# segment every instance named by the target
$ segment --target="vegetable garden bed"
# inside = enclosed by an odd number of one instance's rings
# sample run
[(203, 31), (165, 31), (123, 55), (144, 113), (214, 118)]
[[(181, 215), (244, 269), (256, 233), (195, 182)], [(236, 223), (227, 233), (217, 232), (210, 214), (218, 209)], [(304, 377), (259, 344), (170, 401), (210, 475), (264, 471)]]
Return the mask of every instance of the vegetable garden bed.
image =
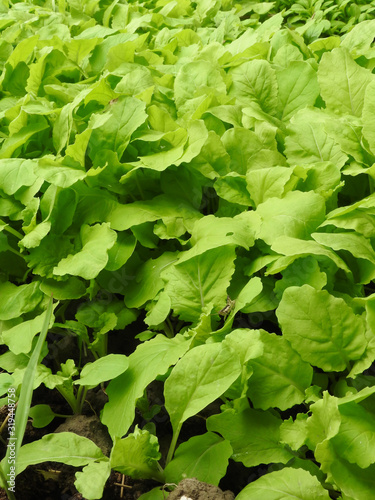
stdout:
[(56, 498), (73, 499), (138, 498), (142, 500), (232, 498), (239, 500), (315, 499), (372, 500), (375, 484), (375, 286), (375, 148), (374, 3), (339, 1), (262, 2), (223, 0), (134, 1), (116, 0), (31, 0), (23, 2), (0, 1), (0, 362), (2, 456), (0, 482), (10, 499)]

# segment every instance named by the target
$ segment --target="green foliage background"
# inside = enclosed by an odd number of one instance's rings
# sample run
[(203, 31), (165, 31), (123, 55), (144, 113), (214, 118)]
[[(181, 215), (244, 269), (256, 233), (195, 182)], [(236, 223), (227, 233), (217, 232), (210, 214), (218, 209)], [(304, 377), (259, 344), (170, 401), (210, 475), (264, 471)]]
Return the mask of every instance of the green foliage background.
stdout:
[[(75, 413), (81, 411), (86, 391), (106, 381), (109, 400), (100, 416), (115, 442), (109, 459), (92, 443), (73, 435), (49, 435), (20, 449), (17, 473), (28, 465), (51, 459), (86, 468), (77, 475), (76, 487), (88, 499), (100, 498), (111, 468), (137, 478), (151, 478), (163, 483), (177, 482), (186, 475), (217, 484), (225, 474), (229, 458), (252, 468), (266, 463), (269, 472), (244, 488), (237, 499), (282, 498), (364, 500), (373, 498), (375, 420), (373, 363), (375, 359), (375, 207), (374, 180), (375, 148), (374, 3), (327, 1), (235, 2), (231, 0), (169, 1), (75, 0), (12, 2), (0, 1), (0, 330), (4, 353), (0, 357), (2, 395), (11, 387), (20, 388), (51, 293), (56, 301), (53, 331), (57, 336), (74, 335), (80, 352), (91, 351), (91, 365), (64, 359), (55, 372), (47, 362), (54, 356), (51, 343), (46, 342), (33, 384), (61, 391)], [(174, 430), (165, 468), (161, 468), (157, 426), (130, 429), (147, 386), (160, 376), (164, 383), (165, 406)], [(183, 423), (221, 397), (221, 412), (208, 417), (206, 433), (177, 445)], [(115, 329), (132, 339), (136, 332), (139, 345), (129, 356), (114, 357), (108, 350), (108, 338)], [(31, 409), (35, 425), (44, 425), (55, 416), (49, 408)], [(217, 313), (231, 304), (223, 321)], [(153, 499), (164, 493), (155, 488)], [(77, 462), (76, 450), (85, 451)]]

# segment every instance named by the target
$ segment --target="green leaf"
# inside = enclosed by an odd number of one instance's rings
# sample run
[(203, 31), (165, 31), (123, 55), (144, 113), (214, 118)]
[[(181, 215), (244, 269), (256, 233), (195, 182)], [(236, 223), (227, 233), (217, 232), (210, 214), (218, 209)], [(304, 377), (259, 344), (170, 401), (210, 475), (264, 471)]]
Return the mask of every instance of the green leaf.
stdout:
[(226, 291), (229, 286), (231, 277), (234, 271), (234, 266), (235, 252), (233, 246), (227, 246), (213, 249), (184, 261), (180, 262), (166, 269), (162, 274), (162, 278), (167, 281), (165, 289), (171, 299), (172, 309), (182, 320), (194, 322), (198, 320), (206, 304), (212, 303), (214, 307), (219, 307), (225, 301), (226, 295)]
[(229, 459), (232, 454), (232, 449), (229, 443), (213, 432), (208, 432), (202, 435), (194, 436), (187, 441), (181, 444), (177, 449), (173, 460), (169, 463), (165, 469), (165, 478), (168, 483), (178, 483), (185, 478), (195, 478), (201, 481), (217, 486), (222, 477), (225, 475)]
[(49, 424), (55, 417), (55, 413), (51, 410), (50, 406), (45, 404), (38, 404), (30, 408), (29, 413), (29, 417), (31, 417), (33, 421), (32, 423), (33, 427), (38, 428), (42, 428)]
[(339, 408), (341, 419), (341, 423), (339, 431), (332, 439), (333, 446), (340, 451), (341, 456), (350, 463), (356, 464), (363, 469), (365, 469), (375, 462), (374, 444), (375, 434), (375, 418), (374, 414), (368, 411), (359, 404), (352, 402), (340, 406)]
[(350, 463), (342, 457), (341, 453), (342, 449), (336, 450), (332, 442), (327, 440), (319, 445), (315, 455), (317, 460), (321, 463), (321, 468), (325, 473), (329, 475), (337, 486), (348, 499), (355, 499), (360, 498), (364, 500), (372, 500), (375, 483), (375, 465), (372, 465), (365, 469), (362, 469), (355, 464)]
[(53, 270), (54, 275), (63, 276), (67, 274), (79, 276), (85, 279), (92, 279), (96, 277), (102, 269), (104, 269), (108, 261), (108, 251), (114, 244), (116, 240), (116, 233), (110, 229), (109, 223), (104, 223), (91, 226), (83, 225), (81, 229), (80, 236), (82, 247), (80, 251), (61, 260), (57, 266)]
[(17, 463), (17, 474), (19, 474), (29, 465), (41, 463), (47, 461), (58, 462), (77, 467), (89, 464), (90, 462), (106, 459), (99, 447), (90, 439), (70, 432), (60, 432), (62, 433), (48, 434), (41, 439), (25, 445), (20, 448)]
[(106, 482), (110, 475), (111, 471), (111, 467), (109, 461), (96, 462), (91, 462), (83, 468), (82, 472), (76, 472), (76, 480), (73, 484), (86, 500), (100, 500), (103, 496), (103, 492)]
[(342, 114), (349, 114), (357, 116), (361, 116), (364, 102), (365, 91), (367, 86), (373, 79), (371, 72), (357, 64), (346, 49), (342, 47), (338, 47), (329, 52), (325, 52), (322, 57), (318, 70), (318, 79), (322, 97), (328, 108), (337, 113)]
[(350, 360), (355, 360), (361, 357), (366, 347), (365, 328), (362, 318), (354, 313), (353, 309), (347, 305), (343, 299), (332, 296), (326, 290), (318, 291), (307, 284), (300, 287), (291, 287), (285, 290), (281, 301), (276, 313), (282, 328), (284, 336), (305, 361), (326, 371), (341, 371), (349, 367)]
[(86, 287), (84, 283), (80, 279), (73, 277), (69, 277), (68, 279), (63, 281), (59, 281), (52, 279), (45, 279), (41, 282), (40, 287), (41, 291), (50, 297), (51, 293), (56, 300), (64, 300), (77, 299), (82, 297), (86, 292)]
[(241, 368), (237, 356), (233, 356), (233, 351), (228, 347), (219, 343), (198, 346), (188, 352), (173, 369), (165, 384), (164, 390), (165, 396), (165, 406), (170, 416), (171, 423), (174, 431), (174, 435), (178, 434), (184, 421), (200, 411), (226, 391), (241, 373)]
[(288, 120), (299, 110), (304, 108), (309, 105), (313, 106), (319, 94), (319, 87), (316, 72), (308, 62), (302, 61), (292, 61), (286, 68), (276, 73), (278, 89), (279, 89), (279, 98), (278, 109), (281, 115), (281, 120)]
[(285, 468), (281, 470), (272, 472), (258, 479), (244, 488), (236, 498), (236, 500), (293, 500), (310, 500), (313, 498), (317, 500), (329, 500), (330, 496), (327, 490), (325, 490), (317, 478), (306, 471), (302, 469)]
[(144, 201), (138, 201), (124, 205), (118, 203), (113, 205), (112, 209), (106, 217), (106, 221), (111, 224), (111, 228), (119, 231), (123, 231), (148, 221), (154, 221), (168, 217), (181, 217), (191, 223), (200, 218), (200, 214), (191, 204), (184, 200), (174, 197), (162, 194), (150, 200)]
[(128, 357), (129, 363), (128, 369), (122, 374), (111, 381), (108, 386), (106, 391), (110, 400), (104, 407), (102, 415), (102, 421), (108, 428), (111, 436), (122, 436), (126, 433), (133, 421), (135, 416), (135, 406), (136, 400), (142, 396), (144, 390), (157, 376), (165, 373), (168, 369), (170, 365), (175, 364), (180, 357), (184, 354), (189, 347), (190, 341), (178, 334), (174, 339), (170, 339), (158, 334), (155, 338), (142, 344)]
[(7, 330), (2, 332), (2, 338), (4, 342), (14, 354), (29, 353), (32, 347), (32, 342), (36, 334), (40, 332), (46, 317), (46, 312), (43, 313), (30, 320), (26, 320), (15, 326)]
[(33, 171), (35, 163), (33, 160), (27, 160), (20, 158), (15, 158), (13, 159), (4, 159), (0, 160), (0, 185), (2, 190), (7, 194), (12, 195), (18, 191), (23, 186), (32, 186), (36, 180), (36, 176)]
[(10, 282), (0, 283), (0, 295), (1, 299), (0, 306), (0, 320), (7, 320), (18, 317), (23, 314), (32, 311), (41, 301), (44, 295), (39, 288), (39, 282), (35, 281), (31, 283), (17, 286)]
[(147, 117), (145, 110), (145, 103), (135, 98), (120, 96), (117, 101), (110, 105), (110, 116), (104, 125), (94, 129), (91, 135), (89, 145), (91, 158), (93, 159), (97, 153), (103, 150), (108, 150), (116, 152), (120, 160), (130, 141), (131, 135), (143, 124)]
[(129, 363), (128, 359), (126, 356), (119, 354), (109, 354), (96, 360), (92, 363), (87, 363), (81, 371), (79, 380), (73, 382), (78, 385), (89, 386), (96, 386), (105, 381), (114, 379), (128, 369)]
[(174, 85), (174, 94), (177, 108), (180, 108), (186, 101), (202, 95), (213, 93), (226, 93), (226, 87), (220, 72), (215, 66), (208, 61), (194, 61), (184, 64), (177, 73)]
[(116, 271), (122, 267), (132, 255), (135, 249), (136, 244), (136, 240), (134, 236), (129, 234), (124, 233), (120, 233), (117, 235), (117, 239), (114, 245), (109, 249), (108, 254), (108, 262), (105, 269), (109, 271)]
[(270, 168), (264, 168), (257, 170), (251, 170), (247, 173), (246, 178), (247, 189), (250, 194), (251, 198), (256, 206), (271, 198), (282, 198), (297, 181), (297, 177), (293, 175), (293, 171), (291, 168), (279, 166), (275, 166)]
[(327, 134), (324, 127), (326, 119), (324, 111), (316, 108), (306, 108), (299, 111), (292, 117), (288, 126), (288, 134), (285, 138), (285, 152), (288, 163), (292, 165), (318, 162), (329, 161), (341, 168), (347, 160), (347, 156), (343, 153), (339, 144)]
[(264, 348), (262, 355), (250, 360), (249, 364), (253, 372), (248, 384), (248, 394), (255, 408), (260, 408), (264, 410), (275, 406), (284, 410), (302, 402), (305, 396), (305, 390), (310, 386), (312, 379), (313, 371), (310, 365), (301, 359), (299, 354), (293, 350), (288, 341), (284, 338), (267, 332), (263, 330), (259, 330), (260, 340), (263, 344)]
[(85, 178), (86, 174), (85, 170), (74, 160), (68, 156), (66, 156), (62, 159), (49, 156), (45, 156), (34, 165), (34, 173), (39, 177), (58, 187), (66, 188)]
[(272, 250), (286, 256), (278, 259), (268, 267), (268, 273), (272, 274), (282, 271), (294, 261), (297, 257), (307, 257), (310, 255), (314, 255), (318, 260), (327, 258), (334, 262), (338, 268), (342, 269), (350, 275), (351, 271), (342, 259), (334, 252), (312, 240), (302, 240), (287, 236), (279, 236), (271, 245)]
[(275, 416), (269, 412), (248, 408), (242, 411), (227, 410), (219, 415), (212, 415), (207, 420), (207, 429), (211, 431), (220, 433), (225, 439), (229, 441), (233, 449), (232, 459), (241, 462), (247, 467), (252, 467), (261, 464), (266, 464), (275, 462), (286, 463), (293, 457), (292, 453), (280, 443), (280, 426), (282, 422), (281, 418)]
[(145, 430), (141, 430), (136, 426), (135, 431), (124, 439), (115, 438), (114, 445), (111, 452), (110, 462), (111, 468), (123, 474), (129, 475), (135, 479), (152, 479), (163, 482), (163, 475), (157, 462), (161, 457), (159, 450), (159, 444), (157, 438)]
[(250, 101), (256, 101), (264, 112), (273, 114), (277, 106), (277, 84), (275, 71), (267, 60), (255, 60), (244, 63), (230, 71), (229, 74), (232, 79), (232, 83), (229, 94), (235, 96), (237, 101), (242, 104), (248, 105)]
[(372, 154), (375, 154), (375, 135), (374, 128), (375, 96), (375, 81), (371, 81), (367, 86), (365, 90), (363, 108), (362, 114), (363, 130), (363, 135), (367, 141), (371, 150)]
[(178, 252), (164, 252), (161, 256), (155, 259), (150, 259), (143, 264), (139, 269), (135, 277), (128, 284), (124, 300), (127, 307), (141, 307), (148, 301), (154, 299), (158, 293), (164, 286), (164, 282), (161, 277), (162, 271), (177, 260)]
[(293, 191), (288, 193), (281, 199), (275, 198), (271, 198), (259, 205), (256, 212), (261, 218), (261, 227), (258, 236), (271, 246), (278, 237), (287, 236), (302, 239), (309, 239), (312, 232), (325, 220), (325, 206), (324, 199), (319, 195), (311, 191), (305, 193), (298, 191)]

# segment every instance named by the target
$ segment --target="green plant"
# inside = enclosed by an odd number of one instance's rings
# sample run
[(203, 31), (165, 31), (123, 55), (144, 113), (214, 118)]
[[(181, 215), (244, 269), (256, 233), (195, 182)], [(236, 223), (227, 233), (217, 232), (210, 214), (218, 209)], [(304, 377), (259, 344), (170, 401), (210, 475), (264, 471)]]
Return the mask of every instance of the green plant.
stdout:
[[(7, 19), (2, 32), (2, 62), (0, 114), (0, 306), (1, 340), (8, 350), (0, 356), (4, 393), (10, 382), (22, 390), (26, 367), (45, 314), (46, 298), (52, 293), (59, 302), (52, 334), (62, 336), (71, 331), (77, 343), (77, 355), (59, 359), (48, 336), (33, 383), (61, 392), (75, 413), (80, 412), (88, 390), (102, 383), (109, 398), (100, 416), (115, 443), (109, 458), (92, 442), (73, 434), (49, 435), (19, 448), (19, 473), (28, 465), (51, 459), (85, 469), (77, 474), (76, 488), (88, 499), (100, 498), (111, 469), (139, 478), (177, 484), (186, 474), (217, 485), (226, 472), (229, 459), (241, 463), (250, 471), (264, 463), (268, 472), (243, 487), (237, 498), (275, 498), (282, 482), (285, 498), (373, 498), (374, 439), (375, 231), (374, 162), (375, 157), (373, 45), (375, 21), (359, 17), (371, 15), (372, 4), (337, 2), (233, 2), (228, 0), (119, 2), (72, 0), (66, 2), (1, 4)], [(156, 379), (164, 385), (164, 398), (156, 407), (167, 414), (172, 428), (169, 450), (162, 457), (158, 439), (162, 431), (147, 402), (147, 387)], [(184, 436), (184, 422), (197, 416), (207, 424), (204, 434)], [(36, 406), (30, 410), (37, 426), (53, 419), (54, 409)], [(110, 353), (111, 340), (115, 335), (127, 356)], [(147, 416), (135, 426), (136, 407)], [(168, 495), (161, 486), (152, 495)]]

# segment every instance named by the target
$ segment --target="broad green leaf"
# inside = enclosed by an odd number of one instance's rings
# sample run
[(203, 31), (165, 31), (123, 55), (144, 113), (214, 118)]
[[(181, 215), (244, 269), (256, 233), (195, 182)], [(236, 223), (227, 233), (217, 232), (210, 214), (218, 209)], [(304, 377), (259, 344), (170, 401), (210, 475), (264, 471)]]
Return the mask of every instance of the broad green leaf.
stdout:
[(228, 347), (219, 343), (211, 343), (198, 346), (189, 351), (176, 365), (165, 383), (164, 389), (165, 399), (165, 406), (169, 414), (174, 433), (178, 435), (183, 422), (203, 409), (213, 401), (222, 395), (241, 373), (241, 368), (238, 357), (233, 355), (233, 351)]
[(297, 451), (305, 444), (306, 438), (306, 421), (309, 415), (302, 413), (298, 413), (294, 421), (291, 416), (288, 420), (284, 420), (280, 428), (280, 439), (281, 443), (285, 444), (291, 447), (292, 450)]
[(278, 105), (278, 109), (281, 115), (281, 119), (288, 120), (299, 110), (304, 108), (309, 105), (313, 106), (319, 94), (319, 87), (316, 72), (308, 62), (300, 61), (292, 61), (286, 68), (276, 73), (278, 89), (279, 89), (278, 95), (279, 99)]
[(35, 281), (31, 283), (17, 286), (10, 282), (0, 283), (0, 295), (1, 299), (0, 306), (0, 320), (7, 320), (20, 317), (20, 315), (31, 311), (38, 306), (44, 296), (39, 287), (39, 282)]
[(195, 478), (201, 481), (217, 486), (219, 482), (226, 472), (228, 461), (232, 454), (232, 449), (228, 441), (224, 440), (215, 433), (208, 432), (202, 435), (194, 436), (179, 446), (176, 451), (173, 460), (169, 463), (165, 469), (165, 474), (166, 482), (179, 484), (178, 483), (185, 478)]
[(297, 177), (293, 175), (293, 171), (291, 168), (279, 166), (275, 166), (270, 168), (264, 168), (257, 170), (251, 169), (246, 176), (247, 189), (256, 207), (270, 198), (282, 198), (293, 186), (297, 182)]
[(199, 96), (216, 92), (226, 94), (226, 87), (222, 76), (219, 70), (212, 64), (210, 62), (201, 60), (202, 61), (194, 61), (184, 64), (177, 73), (174, 85), (174, 94), (177, 108), (181, 107), (187, 100), (195, 98)]
[(363, 108), (362, 112), (363, 132), (363, 136), (367, 141), (369, 145), (372, 154), (375, 154), (375, 137), (374, 126), (375, 118), (374, 120), (375, 106), (375, 81), (371, 81), (367, 86), (365, 90)]
[(229, 74), (232, 80), (232, 83), (229, 94), (236, 97), (236, 101), (247, 106), (250, 101), (256, 101), (265, 112), (273, 114), (277, 106), (277, 84), (275, 72), (268, 61), (255, 59), (244, 63), (230, 71)]
[(275, 406), (284, 410), (302, 402), (305, 396), (305, 390), (310, 386), (312, 379), (313, 371), (310, 365), (301, 359), (300, 355), (292, 349), (288, 341), (282, 337), (271, 334), (263, 330), (259, 330), (260, 340), (264, 346), (263, 353), (255, 359), (250, 359), (249, 364), (253, 371), (252, 375), (248, 383), (248, 394), (255, 408), (260, 408), (264, 410)]
[(184, 252), (180, 257), (179, 262), (188, 260), (207, 251), (227, 245), (240, 246), (248, 250), (254, 243), (255, 232), (247, 219), (240, 216), (231, 218), (229, 217), (217, 217), (209, 215), (202, 218), (195, 223), (192, 230), (192, 235), (190, 241), (192, 245), (191, 249)]
[(319, 257), (324, 259), (327, 258), (334, 262), (338, 268), (342, 269), (349, 274), (352, 274), (350, 270), (343, 260), (334, 252), (312, 240), (302, 240), (287, 236), (279, 236), (271, 245), (272, 250), (286, 256), (278, 259), (268, 267), (268, 272), (272, 274), (282, 271), (294, 261), (297, 257), (307, 257), (310, 255), (314, 255), (319, 262)]
[(133, 97), (121, 97), (117, 101), (110, 105), (110, 118), (101, 126), (93, 130), (89, 144), (91, 158), (94, 158), (96, 153), (102, 150), (108, 150), (116, 152), (120, 160), (129, 142), (132, 134), (138, 127), (144, 123), (147, 117), (145, 110), (145, 103)]
[(87, 363), (81, 371), (79, 380), (75, 380), (75, 384), (87, 386), (96, 386), (105, 381), (111, 380), (123, 373), (128, 368), (129, 364), (128, 358), (126, 356), (119, 354), (109, 354), (96, 360), (92, 363)]
[(58, 462), (77, 467), (88, 464), (94, 461), (106, 459), (99, 447), (90, 439), (70, 432), (60, 432), (62, 433), (48, 434), (41, 439), (25, 445), (20, 448), (17, 460), (17, 473), (19, 474), (29, 465), (41, 463), (47, 461)]
[(53, 270), (54, 275), (59, 276), (63, 276), (67, 274), (79, 276), (85, 279), (94, 279), (102, 269), (104, 269), (108, 261), (108, 250), (113, 247), (116, 240), (116, 233), (110, 227), (108, 223), (102, 224), (97, 224), (93, 226), (83, 225), (81, 229), (80, 236), (82, 248), (78, 253), (71, 255), (61, 260), (57, 266)]
[(375, 416), (360, 405), (354, 402), (341, 405), (339, 409), (341, 418), (341, 423), (339, 431), (332, 439), (333, 446), (338, 450), (343, 458), (352, 464), (356, 464), (363, 469), (365, 469), (375, 462), (374, 444), (375, 434)]
[(261, 218), (261, 225), (258, 237), (264, 240), (267, 244), (272, 245), (277, 237), (286, 236), (302, 239), (309, 239), (313, 231), (324, 221), (325, 215), (325, 206), (324, 199), (319, 195), (313, 192), (307, 192), (293, 191), (288, 193), (282, 199), (274, 198), (270, 198), (258, 206), (256, 212)]
[(357, 261), (359, 267), (360, 263), (358, 260), (363, 259), (371, 263), (371, 271), (370, 275), (360, 273), (360, 283), (367, 283), (375, 277), (374, 272), (373, 265), (375, 265), (375, 252), (369, 240), (362, 236), (353, 232), (347, 232), (343, 233), (313, 233), (312, 236), (317, 242), (336, 251), (344, 250), (351, 253)]
[(324, 127), (326, 118), (323, 110), (315, 108), (306, 108), (299, 111), (292, 117), (288, 126), (288, 134), (285, 139), (285, 154), (290, 165), (329, 161), (341, 168), (347, 160), (347, 156), (343, 153), (339, 144), (327, 134)]
[(276, 313), (282, 328), (284, 336), (305, 361), (326, 371), (341, 371), (350, 366), (350, 361), (361, 357), (366, 347), (365, 328), (362, 318), (354, 313), (353, 309), (347, 305), (343, 299), (332, 296), (326, 290), (318, 291), (307, 284), (300, 287), (291, 287), (285, 290), (281, 301)]
[(362, 122), (357, 118), (346, 115), (340, 119), (336, 116), (326, 121), (325, 129), (328, 135), (334, 139), (341, 147), (343, 152), (353, 157), (358, 162), (371, 165), (373, 161), (372, 157), (364, 147), (362, 135)]
[(285, 158), (276, 150), (276, 140), (263, 142), (263, 137), (248, 129), (236, 127), (228, 129), (223, 135), (221, 139), (224, 146), (230, 157), (230, 170), (242, 175), (246, 175), (247, 171), (252, 168), (257, 169), (262, 168), (260, 162), (264, 163), (264, 156), (266, 156), (266, 166), (279, 165), (285, 164)]
[(361, 55), (365, 55), (367, 58), (367, 52), (370, 51), (373, 41), (375, 33), (375, 19), (366, 20), (354, 25), (352, 29), (346, 34), (341, 43), (341, 47), (343, 47), (349, 51), (355, 59)]
[(36, 179), (33, 169), (35, 162), (32, 160), (27, 160), (20, 158), (4, 159), (0, 160), (0, 185), (2, 190), (7, 194), (12, 195), (23, 186), (32, 186)]
[(125, 304), (129, 307), (141, 307), (148, 301), (154, 299), (158, 293), (164, 286), (164, 282), (161, 276), (162, 271), (177, 261), (178, 256), (178, 252), (164, 252), (161, 256), (155, 259), (150, 259), (143, 264), (138, 270), (137, 274), (131, 280), (127, 287), (125, 295)]
[(74, 160), (67, 156), (62, 159), (58, 159), (50, 156), (46, 156), (38, 161), (34, 166), (34, 173), (41, 178), (56, 186), (63, 188), (66, 188), (85, 178), (86, 174), (85, 170)]
[(337, 113), (357, 116), (361, 116), (364, 102), (365, 91), (367, 86), (373, 79), (371, 72), (357, 64), (346, 49), (342, 47), (338, 47), (329, 52), (324, 53), (318, 68), (318, 79), (322, 97), (328, 108)]
[(136, 244), (136, 240), (133, 235), (128, 234), (124, 233), (117, 234), (117, 239), (114, 245), (109, 249), (108, 254), (108, 262), (105, 269), (109, 271), (116, 271), (122, 267), (132, 255), (134, 251)]
[(341, 449), (336, 450), (332, 441), (325, 441), (319, 445), (315, 454), (316, 458), (321, 463), (321, 469), (326, 473), (342, 492), (345, 498), (354, 499), (360, 498), (364, 500), (372, 500), (375, 483), (375, 466), (371, 465), (365, 469), (361, 469), (358, 465), (350, 463), (341, 456)]
[(214, 307), (221, 309), (220, 305), (225, 301), (226, 295), (226, 291), (229, 286), (231, 277), (234, 271), (234, 267), (235, 251), (233, 246), (228, 246), (211, 249), (186, 261), (178, 262), (171, 267), (167, 268), (162, 274), (162, 278), (166, 281), (165, 290), (171, 298), (172, 309), (182, 320), (194, 322), (198, 320), (202, 312), (205, 305), (212, 303)]
[(86, 288), (85, 283), (81, 280), (75, 277), (70, 277), (66, 280), (58, 281), (54, 279), (45, 279), (41, 282), (40, 287), (41, 291), (50, 296), (52, 294), (56, 300), (64, 300), (77, 299), (82, 297), (86, 292)]
[(266, 474), (244, 488), (236, 498), (236, 500), (310, 500), (314, 497), (314, 500), (329, 500), (330, 498), (328, 491), (326, 491), (316, 477), (312, 475), (308, 472), (302, 469), (284, 468), (284, 469)]
[(277, 281), (274, 290), (280, 300), (284, 290), (292, 286), (301, 286), (306, 283), (320, 291), (327, 283), (327, 277), (326, 273), (320, 271), (320, 268), (317, 259), (312, 255), (308, 255), (308, 256), (300, 258), (291, 263), (282, 273), (282, 279)]
[(318, 444), (331, 439), (338, 433), (341, 422), (341, 418), (338, 409), (338, 398), (330, 396), (327, 391), (323, 391), (323, 399), (320, 399), (311, 406), (312, 415), (306, 420), (307, 439), (306, 443), (310, 449), (315, 450)]
[(246, 180), (245, 176), (238, 174), (234, 172), (231, 172), (226, 175), (217, 179), (214, 184), (214, 188), (219, 197), (224, 199), (232, 203), (243, 205), (247, 207), (252, 206), (252, 201), (248, 192), (246, 188)]
[(191, 341), (184, 339), (181, 335), (177, 335), (174, 339), (169, 339), (162, 335), (158, 335), (153, 339), (146, 342), (137, 347), (136, 351), (128, 357), (129, 363), (128, 369), (122, 374), (111, 381), (106, 390), (109, 398), (109, 402), (104, 407), (102, 414), (102, 422), (107, 426), (112, 437), (119, 436), (123, 436), (128, 430), (134, 419), (135, 406), (136, 400), (142, 396), (144, 390), (157, 376), (165, 373), (168, 369), (170, 365), (175, 364), (180, 357), (184, 354), (189, 347)]
[(207, 430), (220, 433), (225, 439), (229, 441), (233, 449), (232, 459), (241, 462), (247, 467), (252, 467), (261, 464), (266, 464), (275, 462), (286, 463), (293, 457), (292, 453), (280, 443), (280, 426), (282, 422), (281, 418), (275, 416), (269, 412), (248, 408), (239, 412), (232, 410), (227, 410), (220, 414), (210, 416), (207, 420)]
[(99, 462), (91, 462), (83, 468), (81, 472), (76, 472), (76, 480), (73, 484), (86, 500), (100, 500), (103, 496), (103, 492), (106, 482), (110, 475), (111, 471), (111, 467), (108, 460), (104, 460)]
[(0, 159), (11, 158), (15, 151), (19, 148), (27, 144), (30, 138), (36, 134), (48, 128), (48, 124), (46, 120), (41, 116), (40, 119), (35, 121), (24, 127), (14, 134), (5, 140), (2, 144), (0, 155)]
[(106, 221), (110, 223), (112, 228), (119, 231), (123, 231), (146, 222), (153, 221), (167, 217), (181, 217), (191, 223), (200, 218), (201, 214), (186, 201), (172, 196), (162, 194), (150, 200), (142, 201), (137, 201), (124, 205), (118, 203), (114, 205), (111, 211), (106, 217)]
[(129, 475), (135, 479), (152, 479), (163, 482), (163, 475), (157, 462), (161, 457), (159, 450), (159, 445), (157, 437), (145, 430), (141, 430), (136, 427), (135, 431), (123, 439), (115, 438), (114, 445), (111, 452), (110, 462), (111, 468), (123, 474)]
[(30, 408), (29, 415), (32, 419), (32, 424), (34, 428), (42, 428), (49, 424), (56, 416), (52, 410), (49, 405), (43, 404), (39, 404)]
[(7, 330), (2, 332), (2, 338), (5, 343), (14, 354), (29, 353), (32, 347), (32, 342), (36, 334), (40, 332), (46, 317), (46, 313), (45, 312), (32, 319), (24, 321), (17, 325)]

